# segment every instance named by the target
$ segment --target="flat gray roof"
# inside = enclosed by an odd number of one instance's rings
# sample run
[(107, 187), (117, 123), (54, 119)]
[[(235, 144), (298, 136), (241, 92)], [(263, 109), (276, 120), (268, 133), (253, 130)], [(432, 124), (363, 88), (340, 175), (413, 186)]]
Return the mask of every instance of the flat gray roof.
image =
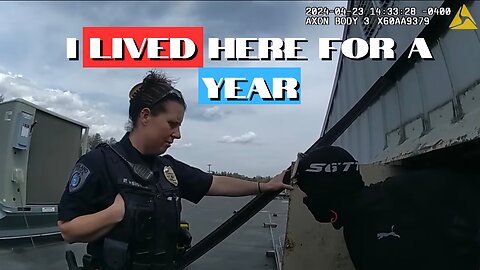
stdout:
[[(273, 249), (271, 236), (269, 229), (263, 227), (263, 222), (269, 222), (268, 213), (276, 213), (277, 217), (272, 217), (272, 222), (279, 225), (274, 231), (274, 237), (278, 240), (285, 232), (288, 207), (287, 201), (281, 200), (273, 200), (270, 204), (224, 241), (188, 267), (189, 270), (222, 270), (226, 269), (233, 270), (258, 269), (277, 269), (273, 258), (266, 257), (266, 251)], [(8, 242), (0, 243), (0, 269), (19, 270), (37, 270), (41, 269), (58, 270), (66, 270), (67, 266), (65, 260), (65, 250), (70, 249), (76, 253), (77, 263), (81, 264), (81, 257), (85, 251), (85, 244), (74, 244), (70, 245), (63, 242), (37, 242), (34, 249), (31, 244), (29, 238), (21, 243)], [(195, 244), (233, 214), (233, 210), (238, 210), (254, 197), (227, 198), (223, 197), (205, 197), (197, 206), (184, 201), (183, 206), (183, 218), (190, 223), (190, 229)]]

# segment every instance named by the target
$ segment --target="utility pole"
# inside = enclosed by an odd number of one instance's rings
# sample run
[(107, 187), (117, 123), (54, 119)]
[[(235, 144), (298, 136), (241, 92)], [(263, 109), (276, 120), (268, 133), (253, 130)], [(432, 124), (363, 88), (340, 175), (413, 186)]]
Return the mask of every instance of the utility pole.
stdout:
[(211, 173), (211, 165), (213, 164), (207, 164), (208, 166), (208, 173)]

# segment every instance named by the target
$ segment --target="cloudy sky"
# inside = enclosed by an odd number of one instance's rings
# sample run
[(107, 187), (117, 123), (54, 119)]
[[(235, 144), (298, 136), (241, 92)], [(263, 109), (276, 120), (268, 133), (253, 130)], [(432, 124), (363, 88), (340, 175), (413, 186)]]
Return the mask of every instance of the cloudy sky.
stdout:
[[(305, 7), (311, 5), (332, 7), (345, 5), (344, 1), (284, 2), (175, 2), (0, 2), (0, 92), (7, 100), (19, 97), (89, 125), (91, 134), (98, 132), (104, 137), (113, 137), (119, 140), (125, 132), (124, 127), (128, 117), (128, 92), (132, 86), (141, 80), (148, 70), (143, 68), (129, 69), (83, 68), (81, 61), (68, 61), (66, 57), (66, 38), (73, 37), (81, 39), (83, 26), (204, 26), (205, 67), (273, 67), (302, 67), (302, 96), (300, 105), (200, 105), (197, 101), (197, 69), (161, 69), (177, 81), (177, 88), (182, 91), (189, 105), (182, 126), (182, 138), (167, 152), (178, 159), (204, 170), (208, 169), (207, 164), (212, 164), (212, 169), (232, 171), (252, 176), (259, 175), (274, 175), (289, 165), (299, 151), (305, 151), (319, 136), (331, 92), (337, 61), (338, 52), (332, 61), (319, 61), (318, 56), (318, 38), (332, 38), (341, 37), (343, 28), (339, 26), (305, 26)], [(300, 43), (309, 62), (247, 62), (210, 62), (207, 53), (207, 41), (209, 37), (307, 38), (309, 43)]]

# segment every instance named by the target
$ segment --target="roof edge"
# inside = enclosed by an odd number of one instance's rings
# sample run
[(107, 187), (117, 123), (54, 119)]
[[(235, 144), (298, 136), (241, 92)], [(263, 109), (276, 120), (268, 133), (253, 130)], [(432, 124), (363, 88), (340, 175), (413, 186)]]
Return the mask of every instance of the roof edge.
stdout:
[[(336, 93), (337, 88), (338, 80), (343, 63), (343, 57), (344, 57), (342, 53), (340, 53), (339, 58), (337, 63), (337, 67), (333, 85), (326, 113), (323, 124), (322, 125), (322, 129), (320, 133), (320, 137), (321, 137), (325, 134), (327, 125), (332, 108), (334, 97)], [(343, 40), (345, 40), (348, 34), (348, 31), (350, 26), (345, 24), (343, 32), (342, 39)], [(350, 10), (354, 3), (354, 0), (349, 0), (347, 4), (347, 10)]]
[(11, 103), (18, 102), (33, 107), (36, 109), (56, 117), (67, 121), (82, 127), (84, 128), (88, 128), (90, 127), (86, 124), (81, 122), (65, 116), (42, 107), (38, 105), (28, 101), (22, 98), (17, 98), (6, 101), (0, 103), (1, 104)]

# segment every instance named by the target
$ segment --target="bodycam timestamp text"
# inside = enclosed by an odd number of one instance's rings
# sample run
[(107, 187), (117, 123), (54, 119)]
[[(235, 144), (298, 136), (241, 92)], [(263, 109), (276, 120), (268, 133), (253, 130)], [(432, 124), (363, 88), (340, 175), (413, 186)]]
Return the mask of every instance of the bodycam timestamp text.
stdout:
[[(440, 12), (435, 11), (434, 8), (429, 8), (418, 12), (416, 7), (388, 7), (384, 8), (374, 7), (369, 8), (359, 7), (354, 7), (350, 9), (343, 7), (336, 7), (332, 9), (327, 7), (317, 6), (307, 6), (305, 9), (305, 25), (356, 25), (360, 24), (365, 26), (373, 24), (381, 26), (382, 25), (426, 25), (430, 24), (430, 17)], [(444, 10), (440, 13), (447, 15), (452, 11)]]

